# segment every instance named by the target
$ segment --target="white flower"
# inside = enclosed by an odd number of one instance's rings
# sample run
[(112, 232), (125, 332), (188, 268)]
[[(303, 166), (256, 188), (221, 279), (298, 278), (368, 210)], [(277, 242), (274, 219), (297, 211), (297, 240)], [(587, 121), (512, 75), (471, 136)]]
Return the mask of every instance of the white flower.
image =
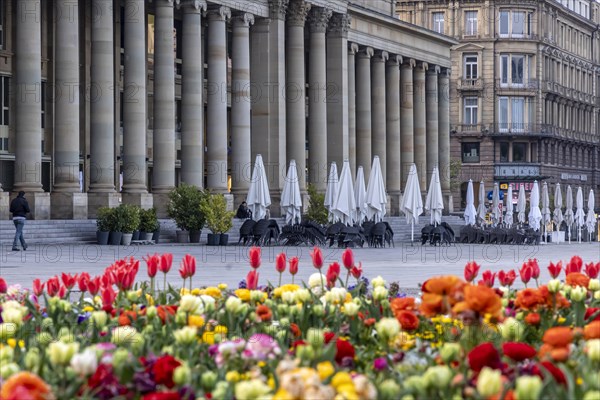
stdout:
[(324, 295), (325, 299), (327, 303), (339, 304), (344, 302), (346, 299), (347, 293), (346, 289), (334, 287)]
[(352, 317), (357, 315), (360, 308), (360, 306), (354, 302), (349, 302), (344, 304), (344, 306), (343, 313), (347, 316)]
[(375, 327), (378, 334), (383, 340), (389, 340), (395, 337), (400, 331), (400, 324), (396, 318), (384, 318), (377, 322)]
[(283, 302), (288, 304), (292, 304), (296, 303), (296, 297), (295, 292), (283, 292), (281, 296)]
[(590, 279), (588, 286), (588, 289), (591, 291), (596, 291), (600, 290), (600, 280), (598, 279)]
[(378, 286), (374, 288), (373, 293), (373, 299), (376, 300), (380, 301), (386, 299), (388, 296), (388, 290), (383, 286)]
[(201, 295), (200, 298), (201, 303), (203, 307), (202, 306), (202, 310), (198, 313), (209, 312), (214, 311), (215, 307), (215, 300), (213, 297), (206, 295)]
[(311, 274), (308, 280), (308, 284), (311, 288), (320, 287), (325, 281), (326, 283), (326, 277), (322, 274), (318, 272), (316, 273)]
[(226, 301), (225, 306), (227, 311), (232, 314), (236, 314), (241, 310), (242, 306), (242, 301), (238, 297), (230, 296)]
[(293, 292), (295, 294), (295, 298), (296, 302), (300, 302), (304, 303), (310, 300), (311, 298), (311, 294), (309, 290), (303, 288)]
[(93, 374), (96, 370), (98, 366), (98, 361), (95, 350), (88, 348), (84, 352), (80, 353), (74, 355), (70, 362), (70, 364), (74, 372), (82, 376), (88, 376)]
[(196, 315), (201, 314), (204, 308), (201, 299), (195, 296), (191, 295), (183, 295), (180, 300), (179, 310), (181, 311), (190, 313)]
[(173, 332), (173, 335), (177, 343), (187, 345), (194, 343), (196, 340), (197, 329), (194, 327), (186, 326)]
[(385, 286), (386, 282), (381, 276), (378, 276), (372, 280), (371, 283), (373, 287), (374, 288), (382, 286)]
[(588, 341), (585, 346), (585, 350), (590, 360), (595, 362), (600, 361), (600, 339), (594, 339)]
[(47, 349), (47, 354), (53, 366), (63, 365), (67, 365), (71, 359), (74, 355), (79, 349), (79, 343), (65, 343), (61, 341), (57, 341), (50, 344)]

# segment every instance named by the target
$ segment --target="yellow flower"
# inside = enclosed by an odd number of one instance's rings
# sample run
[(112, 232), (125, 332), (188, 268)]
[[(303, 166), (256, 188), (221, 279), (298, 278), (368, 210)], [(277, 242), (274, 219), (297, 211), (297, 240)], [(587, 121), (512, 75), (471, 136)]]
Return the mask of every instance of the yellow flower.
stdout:
[(576, 380), (576, 384), (578, 385), (582, 385), (583, 383), (583, 379), (580, 377), (579, 376)]
[(272, 389), (275, 389), (275, 381), (273, 375), (270, 375), (267, 382), (268, 386)]
[(234, 292), (237, 297), (246, 302), (250, 300), (250, 291), (247, 289), (238, 289)]
[(202, 290), (198, 288), (194, 288), (191, 292), (192, 295), (199, 296), (201, 293), (202, 295)]
[(202, 335), (202, 341), (207, 344), (212, 345), (215, 343), (214, 336), (214, 332), (204, 332)]
[(241, 378), (240, 374), (236, 371), (228, 371), (225, 377), (226, 381), (231, 382), (238, 382)]
[(180, 291), (180, 296), (189, 295), (190, 293), (189, 289), (185, 288), (182, 288)]
[(349, 384), (353, 385), (352, 383), (352, 379), (349, 373), (344, 371), (339, 371), (341, 372), (336, 373), (332, 379), (331, 381), (331, 385), (337, 390), (338, 386), (344, 385), (345, 384)]
[(343, 384), (337, 387), (336, 389), (337, 393), (342, 395), (343, 396), (345, 400), (354, 400), (354, 399), (358, 400), (359, 396), (357, 394), (353, 383), (346, 383), (348, 384)]
[(222, 325), (219, 325), (215, 327), (215, 331), (213, 331), (217, 334), (222, 334), (224, 335), (228, 333), (228, 329), (227, 327)]
[(214, 298), (220, 298), (222, 295), (221, 290), (216, 287), (209, 287), (204, 290), (205, 294)]
[(294, 400), (294, 399), (290, 394), (289, 392), (282, 388), (280, 388), (275, 394), (272, 398), (272, 400)]
[(90, 306), (87, 306), (83, 308), (84, 313), (85, 312), (89, 312), (94, 311), (94, 308)]
[(345, 302), (348, 303), (346, 302), (351, 302), (353, 299), (351, 293), (348, 292), (346, 295)]
[(146, 293), (146, 300), (148, 304), (149, 305), (151, 306), (155, 304), (154, 301), (153, 297), (150, 294)]
[(200, 328), (204, 326), (205, 322), (203, 317), (202, 316), (190, 315), (188, 318), (188, 325), (193, 327), (197, 327)]
[(7, 344), (12, 348), (14, 349), (16, 347), (17, 343), (16, 339), (12, 338), (11, 338), (7, 340)]
[(559, 317), (558, 319), (558, 323), (561, 324), (563, 324), (566, 320), (567, 319), (563, 317)]
[(335, 373), (335, 370), (331, 362), (327, 361), (326, 361), (318, 363), (317, 366), (317, 370), (319, 374), (321, 381), (323, 381)]

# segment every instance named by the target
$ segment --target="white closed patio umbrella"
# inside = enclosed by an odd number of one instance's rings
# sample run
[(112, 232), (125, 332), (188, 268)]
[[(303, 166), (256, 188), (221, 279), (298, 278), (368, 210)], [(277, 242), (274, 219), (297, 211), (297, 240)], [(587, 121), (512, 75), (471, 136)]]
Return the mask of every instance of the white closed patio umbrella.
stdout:
[(339, 182), (337, 168), (336, 163), (332, 162), (330, 167), (330, 171), (328, 177), (324, 203), (325, 208), (328, 210), (328, 218), (329, 222), (334, 223), (337, 221), (332, 211), (334, 203), (337, 197), (338, 191)]
[(428, 192), (426, 198), (425, 209), (429, 211), (431, 216), (430, 223), (435, 226), (441, 224), (442, 210), (444, 209), (441, 185), (438, 168), (434, 167)]
[(501, 221), (501, 218), (502, 214), (500, 208), (500, 199), (499, 184), (495, 181), (492, 196), (492, 213), (491, 211), (492, 216), (493, 224), (496, 225)]
[(543, 237), (545, 243), (546, 241), (547, 224), (552, 220), (551, 215), (548, 188), (547, 182), (544, 182), (542, 186), (541, 203), (541, 213), (542, 217), (541, 220)]
[(414, 224), (418, 222), (418, 217), (423, 213), (423, 204), (421, 196), (421, 191), (418, 178), (416, 165), (412, 163), (409, 173), (402, 201), (401, 210), (405, 215), (407, 219), (407, 223), (411, 223), (411, 242), (414, 241)]
[(585, 214), (583, 208), (583, 195), (582, 188), (578, 186), (576, 197), (576, 210), (574, 216), (574, 221), (577, 227), (578, 231), (578, 242), (581, 243), (581, 230), (585, 223)]
[(514, 209), (512, 200), (513, 196), (512, 184), (508, 186), (508, 191), (506, 197), (506, 211), (504, 219), (504, 224), (505, 226), (510, 228), (512, 226), (513, 222), (513, 209)]
[(381, 170), (380, 161), (378, 156), (375, 156), (373, 161), (366, 192), (367, 214), (367, 219), (372, 220), (375, 222), (380, 222), (386, 214), (387, 196)]
[(570, 185), (568, 185), (566, 193), (566, 207), (564, 215), (564, 220), (567, 227), (567, 231), (569, 244), (571, 240), (571, 232), (572, 226), (575, 220), (573, 209), (573, 198), (572, 189)]
[(524, 185), (521, 185), (519, 189), (516, 211), (517, 211), (517, 219), (519, 224), (523, 224), (525, 223), (526, 215), (526, 199)]
[(476, 221), (477, 212), (474, 205), (474, 194), (473, 183), (471, 178), (468, 183), (466, 197), (466, 207), (464, 213), (465, 225), (475, 225)]
[(562, 211), (563, 203), (562, 197), (562, 193), (560, 187), (560, 183), (557, 183), (555, 187), (554, 200), (553, 220), (556, 226), (556, 230), (559, 231), (562, 223), (564, 219)]
[(591, 242), (591, 234), (595, 231), (596, 223), (596, 217), (594, 211), (595, 206), (595, 202), (594, 193), (592, 189), (590, 189), (588, 200), (588, 212), (586, 218), (585, 224), (587, 228), (589, 237), (589, 241)]
[(286, 219), (286, 223), (291, 225), (300, 222), (301, 214), (302, 202), (299, 185), (299, 182), (295, 160), (291, 160), (285, 180), (282, 192), (281, 203), (282, 212)]
[(262, 157), (259, 153), (256, 157), (250, 185), (246, 201), (249, 208), (252, 212), (252, 218), (256, 221), (263, 219), (266, 215), (267, 208), (271, 205), (271, 199), (270, 197), (268, 183)]
[(351, 173), (350, 172), (350, 165), (348, 160), (345, 160), (341, 171), (338, 190), (338, 195), (333, 207), (332, 211), (338, 220), (347, 225), (353, 225), (356, 218), (356, 205), (355, 196)]
[(359, 165), (357, 171), (354, 189), (355, 194), (356, 214), (356, 223), (362, 224), (367, 218), (366, 190), (363, 167)]
[(534, 181), (533, 187), (530, 194), (530, 210), (528, 216), (528, 222), (530, 227), (536, 231), (540, 229), (540, 225), (542, 217), (540, 207), (539, 208), (540, 200), (540, 193), (538, 181)]
[(486, 199), (484, 183), (482, 180), (480, 183), (479, 190), (479, 194), (478, 198), (479, 202), (477, 209), (477, 216), (481, 221), (482, 225), (485, 220), (485, 219), (487, 212), (487, 208), (485, 204)]

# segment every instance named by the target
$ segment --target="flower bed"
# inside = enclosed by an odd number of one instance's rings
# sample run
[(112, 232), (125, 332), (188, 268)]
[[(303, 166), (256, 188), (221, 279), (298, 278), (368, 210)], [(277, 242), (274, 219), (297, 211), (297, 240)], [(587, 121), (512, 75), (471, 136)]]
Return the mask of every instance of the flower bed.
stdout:
[[(8, 286), (0, 277), (0, 398), (4, 400), (93, 398), (204, 399), (498, 399), (577, 398), (600, 399), (600, 261), (586, 263), (578, 256), (547, 266), (553, 279), (545, 284), (539, 283), (540, 267), (536, 260), (529, 260), (517, 271), (483, 272), (479, 281), (479, 264), (467, 263), (463, 278), (452, 276), (433, 277), (425, 282), (417, 299), (398, 294), (398, 283), (389, 284), (382, 278), (364, 279), (361, 263), (356, 264), (351, 250), (344, 251), (341, 262), (324, 267), (321, 249), (315, 248), (311, 255), (315, 272), (306, 283), (294, 282), (300, 260), (279, 255), (274, 266), (281, 276), (276, 287), (260, 281), (261, 249), (252, 247), (249, 254), (250, 270), (238, 289), (225, 286), (193, 288), (197, 260), (187, 254), (181, 261), (182, 288), (166, 287), (166, 278), (157, 286), (156, 277), (159, 271), (166, 277), (174, 262), (171, 254), (153, 255), (144, 259), (149, 280), (135, 285), (141, 262), (133, 259), (120, 260), (107, 268), (102, 276), (62, 274), (45, 282), (35, 280), (30, 291)], [(527, 288), (511, 288), (518, 276)]]

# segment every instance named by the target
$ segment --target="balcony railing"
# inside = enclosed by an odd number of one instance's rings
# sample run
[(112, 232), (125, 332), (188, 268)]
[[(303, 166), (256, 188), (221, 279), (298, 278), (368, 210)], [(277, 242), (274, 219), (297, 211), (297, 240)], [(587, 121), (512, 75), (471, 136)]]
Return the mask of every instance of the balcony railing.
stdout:
[(482, 78), (460, 78), (458, 81), (458, 90), (482, 90), (484, 85), (483, 80)]
[(517, 90), (521, 91), (523, 90), (535, 92), (539, 89), (539, 81), (536, 79), (523, 79), (523, 83), (503, 82), (499, 77), (496, 81), (496, 88), (503, 90)]
[(592, 134), (584, 132), (580, 132), (572, 129), (563, 128), (548, 124), (522, 123), (495, 123), (491, 128), (488, 135), (495, 136), (527, 136), (532, 137), (568, 139), (580, 142), (591, 143), (595, 143), (599, 141), (598, 137)]
[(500, 162), (496, 162), (494, 166), (495, 172), (495, 177), (507, 177), (511, 178), (524, 177), (535, 177), (540, 176), (540, 163), (520, 162), (508, 162), (504, 163)]
[(495, 36), (500, 39), (519, 40), (538, 40), (539, 36), (536, 34), (531, 33), (527, 34), (515, 34), (511, 33), (507, 34), (501, 34), (497, 33)]

